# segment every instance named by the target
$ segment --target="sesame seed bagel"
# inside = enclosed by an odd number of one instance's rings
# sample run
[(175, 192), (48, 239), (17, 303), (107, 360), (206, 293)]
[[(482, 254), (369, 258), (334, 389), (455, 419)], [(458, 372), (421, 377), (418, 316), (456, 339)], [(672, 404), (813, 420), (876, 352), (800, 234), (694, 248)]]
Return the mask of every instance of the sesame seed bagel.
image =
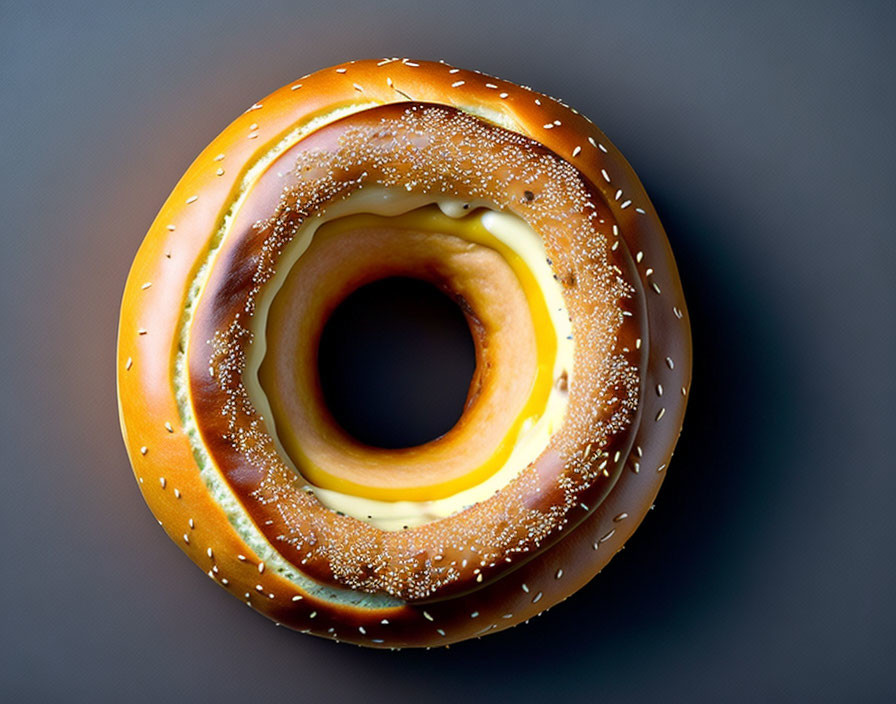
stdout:
[[(601, 570), (642, 520), (659, 489), (683, 421), (691, 369), (689, 326), (681, 287), (668, 241), (639, 181), (621, 155), (589, 120), (554, 99), (507, 82), (439, 63), (392, 60), (350, 62), (303, 77), (250, 107), (196, 159), (164, 205), (136, 256), (124, 293), (118, 341), (118, 397), (123, 435), (143, 496), (170, 537), (218, 584), (277, 622), (301, 631), (372, 647), (430, 647), (476, 637), (523, 622), (573, 593)], [(322, 327), (337, 304), (359, 286), (391, 275), (427, 279), (456, 300), (467, 318), (476, 348), (476, 369), (462, 417), (451, 432), (419, 447), (394, 450), (367, 447), (342, 430), (327, 409), (318, 384), (316, 358)]]

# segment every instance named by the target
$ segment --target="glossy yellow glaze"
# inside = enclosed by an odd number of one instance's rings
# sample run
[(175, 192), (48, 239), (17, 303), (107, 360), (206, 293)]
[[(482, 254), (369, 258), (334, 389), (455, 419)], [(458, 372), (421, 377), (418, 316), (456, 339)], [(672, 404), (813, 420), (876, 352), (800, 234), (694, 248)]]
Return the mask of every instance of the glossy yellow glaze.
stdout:
[[(316, 486), (354, 496), (383, 501), (428, 501), (448, 497), (477, 485), (487, 479), (504, 466), (528, 421), (534, 422), (544, 413), (553, 383), (553, 373), (557, 350), (556, 332), (539, 283), (523, 259), (511, 248), (488, 231), (481, 221), (486, 210), (480, 209), (458, 218), (450, 217), (433, 205), (395, 216), (384, 216), (364, 213), (345, 216), (322, 224), (314, 237), (333, 237), (358, 229), (384, 227), (451, 235), (494, 250), (502, 256), (518, 279), (526, 298), (536, 335), (537, 369), (527, 400), (509, 430), (500, 441), (487, 461), (448, 481), (427, 485), (405, 486), (372, 486), (352, 481), (329, 472), (309, 458), (296, 443), (282, 437), (291, 448), (290, 455), (303, 477)], [(280, 434), (289, 432), (288, 423), (278, 424)], [(277, 321), (273, 314), (267, 326), (277, 326)]]

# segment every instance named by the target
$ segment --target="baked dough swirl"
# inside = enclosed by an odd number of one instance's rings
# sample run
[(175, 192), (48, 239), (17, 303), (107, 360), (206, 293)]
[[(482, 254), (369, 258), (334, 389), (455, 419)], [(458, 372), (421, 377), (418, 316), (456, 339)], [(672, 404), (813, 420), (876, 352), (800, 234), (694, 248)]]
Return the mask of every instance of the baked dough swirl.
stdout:
[[(220, 585), (279, 623), (306, 632), (374, 647), (434, 646), (491, 633), (526, 620), (574, 592), (594, 576), (630, 536), (655, 498), (681, 427), (690, 379), (690, 339), (684, 300), (670, 248), (652, 206), (629, 165), (590, 121), (554, 99), (497, 79), (438, 63), (384, 60), (352, 62), (304, 77), (251, 107), (199, 156), (163, 207), (136, 257), (125, 291), (119, 332), (118, 383), (122, 428), (134, 470), (148, 504), (173, 540)], [(391, 276), (422, 277), (454, 297), (466, 315), (475, 342), (477, 366), (462, 418), (449, 433), (419, 447), (394, 450), (367, 447), (345, 433), (328, 413), (316, 377), (317, 342), (326, 319), (342, 299), (365, 283)]]

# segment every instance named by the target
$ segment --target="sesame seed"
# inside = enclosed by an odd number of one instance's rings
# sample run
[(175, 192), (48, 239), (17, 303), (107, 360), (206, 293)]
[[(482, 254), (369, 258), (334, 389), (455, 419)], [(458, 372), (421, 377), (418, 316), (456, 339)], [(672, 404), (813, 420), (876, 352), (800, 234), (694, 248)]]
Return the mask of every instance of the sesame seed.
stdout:
[(465, 81), (461, 80), (454, 82), (451, 85), (452, 88), (455, 88), (461, 86), (465, 84)]
[(665, 361), (667, 365), (670, 370), (674, 370), (674, 362), (671, 357), (666, 357)]
[(458, 73), (460, 69), (456, 68), (452, 68), (447, 72), (450, 74), (454, 74)]
[(137, 331), (138, 335), (145, 335), (147, 334), (147, 330), (144, 328), (139, 328)]
[(160, 477), (159, 479), (161, 488), (164, 489), (166, 488), (167, 481), (165, 477)]
[(164, 425), (165, 429), (170, 433), (174, 433), (174, 429), (170, 422), (166, 422)]
[(188, 519), (188, 523), (190, 530), (195, 529), (195, 523), (192, 517)]
[(125, 364), (125, 370), (130, 370), (133, 364), (133, 361), (131, 357), (128, 357)]
[(563, 570), (559, 568), (555, 575), (555, 579), (559, 579), (562, 578), (563, 574)]
[(237, 557), (238, 560), (242, 561), (246, 561), (247, 558), (242, 554), (238, 554)]
[(206, 553), (207, 551), (207, 556), (211, 559), (213, 559), (213, 552), (211, 547), (208, 547)]
[(470, 618), (476, 618), (480, 615), (478, 611), (475, 611), (470, 614)]
[(627, 513), (623, 512), (614, 517), (614, 522), (618, 522), (623, 520), (628, 517)]
[(485, 86), (486, 88), (493, 89), (497, 89), (498, 86), (494, 84), (490, 83), (486, 83)]
[(191, 204), (197, 201), (198, 199), (198, 195), (194, 195), (185, 200), (186, 204)]
[(504, 99), (506, 99), (509, 95), (508, 93), (504, 92), (503, 92), (499, 94), (499, 98)]
[(189, 537), (187, 533), (183, 534), (183, 539), (185, 543), (189, 545), (190, 543)]
[(302, 84), (300, 83), (292, 86), (291, 86), (290, 90), (293, 91), (300, 89), (302, 86)]
[(434, 621), (434, 619), (427, 611), (423, 611), (422, 613), (425, 618), (430, 621)]
[(389, 620), (384, 618), (379, 622), (383, 625), (389, 625)]
[(153, 283), (149, 282), (145, 282), (141, 287), (142, 290), (145, 290), (151, 287)]
[(663, 388), (662, 384), (657, 384), (656, 388), (656, 392), (658, 396), (662, 396), (663, 394)]
[(665, 409), (664, 407), (660, 409), (655, 418), (655, 421), (659, 421), (664, 415), (665, 413)]
[(404, 61), (405, 65), (412, 67), (419, 67), (419, 64), (417, 63), (412, 62), (408, 61)]
[(304, 596), (300, 595), (294, 595), (291, 600), (294, 602), (302, 601), (303, 597)]
[(608, 540), (615, 534), (616, 531), (614, 528), (602, 537), (600, 538), (599, 542), (602, 543), (607, 541)]
[(217, 162), (221, 161), (225, 158), (225, 154), (224, 153), (220, 153), (214, 157), (213, 161)]
[(636, 255), (636, 262), (639, 263), (643, 260), (644, 254), (643, 256), (643, 251), (638, 251)]
[(260, 561), (257, 566), (258, 571), (260, 574), (264, 572), (265, 568), (265, 563), (262, 561)]
[(146, 455), (148, 451), (148, 449), (145, 445), (140, 448), (140, 452), (142, 455)]
[(175, 498), (180, 499), (181, 497), (181, 493), (179, 489), (175, 488), (174, 491)]
[(346, 68), (337, 68), (336, 71), (337, 73), (344, 74), (348, 71), (347, 70)]
[(533, 599), (532, 602), (533, 604), (539, 602), (543, 595), (543, 592), (540, 591)]
[(577, 146), (573, 149), (572, 153), (572, 157), (576, 157), (581, 151), (581, 146)]
[(630, 206), (632, 201), (630, 200), (625, 200), (620, 206), (621, 209), (624, 209)]
[(651, 282), (651, 286), (656, 293), (659, 294), (661, 293), (661, 290), (659, 286), (656, 282)]
[(363, 87), (357, 83), (353, 83), (353, 86), (355, 90), (359, 92), (363, 92)]
[(601, 169), (601, 173), (606, 182), (610, 184), (611, 180), (606, 170), (605, 169)]
[(224, 175), (225, 172), (223, 168), (218, 168), (215, 173), (216, 173), (217, 176), (221, 176)]
[(445, 635), (446, 637), (446, 632), (440, 628), (438, 629), (436, 629), (439, 634), (444, 637)]

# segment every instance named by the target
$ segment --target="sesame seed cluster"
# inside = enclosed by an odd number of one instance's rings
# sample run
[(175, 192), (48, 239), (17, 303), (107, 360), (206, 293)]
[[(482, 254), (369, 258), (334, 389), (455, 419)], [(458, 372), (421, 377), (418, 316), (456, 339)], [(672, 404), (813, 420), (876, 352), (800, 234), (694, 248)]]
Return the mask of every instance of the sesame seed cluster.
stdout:
[[(428, 599), (452, 586), (494, 579), (517, 561), (533, 556), (565, 527), (586, 493), (606, 492), (620, 471), (610, 459), (610, 440), (620, 438), (635, 416), (639, 395), (638, 350), (623, 343), (638, 336), (636, 288), (626, 273), (612, 212), (575, 167), (529, 139), (443, 105), (412, 104), (345, 118), (325, 129), (339, 132), (335, 142), (316, 148), (312, 137), (288, 155), (292, 177), (267, 218), (257, 219), (249, 230), (232, 233), (226, 247), (252, 246), (252, 266), (240, 276), (218, 270), (208, 283), (195, 315), (200, 318), (212, 307), (219, 312), (223, 287), (231, 317), (210, 339), (192, 343), (191, 353), (205, 362), (190, 365), (203, 370), (202, 386), (213, 379), (216, 392), (196, 394), (200, 411), (215, 411), (227, 421), (223, 437), (231, 447), (216, 460), (226, 474), (251, 474), (257, 479), (244, 498), (271, 541), (301, 569), (344, 587), (413, 600)], [(545, 453), (553, 459), (551, 472), (536, 461), (494, 496), (446, 519), (400, 532), (383, 531), (323, 507), (279, 454), (266, 424), (253, 406), (242, 378), (248, 347), (260, 332), (252, 326), (257, 298), (277, 269), (278, 258), (304, 223), (358, 190), (373, 185), (418, 194), (459, 198), (514, 212), (528, 221), (542, 237), (555, 275), (561, 280), (577, 343), (576, 368), (570, 379), (568, 416)]]

